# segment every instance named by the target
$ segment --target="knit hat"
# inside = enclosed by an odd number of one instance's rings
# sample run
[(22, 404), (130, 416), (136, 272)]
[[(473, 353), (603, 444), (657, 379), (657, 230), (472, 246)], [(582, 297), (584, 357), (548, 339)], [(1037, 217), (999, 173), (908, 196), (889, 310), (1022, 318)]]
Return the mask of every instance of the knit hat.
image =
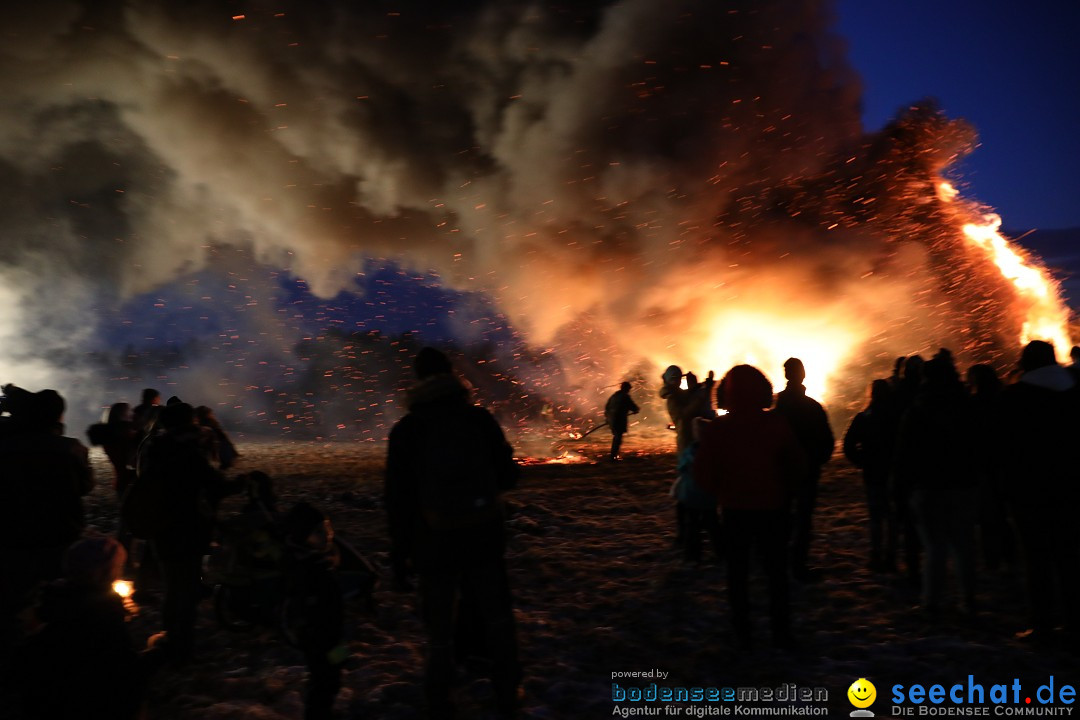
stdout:
[(449, 359), (443, 352), (431, 347), (424, 347), (417, 355), (414, 361), (414, 369), (418, 379), (424, 379), (430, 376), (438, 374), (446, 374), (452, 372), (452, 367)]

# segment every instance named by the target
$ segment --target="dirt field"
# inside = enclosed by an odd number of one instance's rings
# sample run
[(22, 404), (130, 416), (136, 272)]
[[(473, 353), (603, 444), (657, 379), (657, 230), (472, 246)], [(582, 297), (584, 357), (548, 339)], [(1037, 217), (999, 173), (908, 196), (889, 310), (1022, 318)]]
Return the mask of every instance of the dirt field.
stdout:
[[(823, 574), (820, 583), (792, 586), (793, 615), (801, 649), (786, 654), (769, 648), (763, 582), (756, 577), (751, 595), (758, 613), (757, 648), (751, 653), (736, 653), (729, 630), (723, 566), (707, 555), (702, 567), (687, 566), (672, 547), (673, 509), (667, 494), (674, 460), (669, 452), (640, 452), (620, 462), (535, 463), (525, 466), (520, 488), (509, 495), (509, 556), (525, 674), (524, 718), (605, 718), (627, 705), (612, 702), (612, 674), (656, 670), (669, 674), (660, 684), (690, 687), (801, 687), (826, 689), (829, 700), (810, 705), (837, 717), (848, 715), (847, 687), (860, 676), (877, 685), (876, 713), (888, 716), (892, 685), (967, 683), (968, 674), (987, 687), (1019, 678), (1029, 693), (1055, 675), (1057, 684), (1077, 682), (1077, 661), (1063, 649), (1034, 649), (1011, 637), (1024, 626), (1022, 589), (1019, 575), (982, 574), (978, 618), (951, 615), (931, 624), (910, 609), (917, 600), (896, 575), (875, 575), (866, 570), (865, 513), (860, 477), (843, 459), (835, 458), (823, 477), (812, 558)], [(275, 477), (284, 505), (303, 498), (328, 510), (338, 531), (367, 553), (384, 573), (375, 617), (356, 607), (349, 617), (348, 642), (353, 653), (337, 706), (341, 718), (423, 718), (422, 677), (424, 638), (414, 595), (392, 592), (387, 573), (387, 543), (381, 500), (382, 454), (375, 445), (247, 444), (240, 470), (263, 469)], [(239, 633), (218, 629), (208, 601), (200, 618), (199, 665), (182, 673), (163, 672), (152, 687), (151, 719), (300, 719), (305, 670), (301, 656), (269, 630)], [(462, 718), (487, 718), (491, 707), (488, 681), (465, 674), (458, 697)], [(90, 499), (91, 522), (105, 532), (115, 525), (115, 502), (104, 483)], [(142, 608), (130, 627), (138, 643), (160, 627), (155, 608)], [(675, 709), (684, 717), (718, 705), (683, 703)], [(582, 449), (586, 458), (603, 454), (600, 442)], [(97, 458), (99, 478), (111, 478), (101, 458)], [(619, 679), (645, 687), (656, 679)]]

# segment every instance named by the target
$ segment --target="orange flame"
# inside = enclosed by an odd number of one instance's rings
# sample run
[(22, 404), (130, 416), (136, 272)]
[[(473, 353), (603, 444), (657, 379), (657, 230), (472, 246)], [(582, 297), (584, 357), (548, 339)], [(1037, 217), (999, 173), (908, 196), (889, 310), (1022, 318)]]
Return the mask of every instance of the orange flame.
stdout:
[[(1060, 361), (1066, 361), (1073, 342), (1068, 331), (1069, 311), (1061, 300), (1058, 283), (1052, 279), (1044, 269), (1031, 264), (1022, 252), (1010, 245), (1009, 241), (1000, 233), (1001, 219), (997, 214), (982, 215), (982, 223), (965, 223), (962, 229), (966, 238), (976, 247), (987, 253), (1005, 278), (1012, 283), (1018, 295), (1027, 305), (1026, 315), (1019, 340), (1021, 345), (1026, 345), (1029, 341), (1037, 339), (1052, 343)], [(938, 186), (938, 197), (944, 202), (952, 202), (958, 193), (948, 182), (941, 182)]]

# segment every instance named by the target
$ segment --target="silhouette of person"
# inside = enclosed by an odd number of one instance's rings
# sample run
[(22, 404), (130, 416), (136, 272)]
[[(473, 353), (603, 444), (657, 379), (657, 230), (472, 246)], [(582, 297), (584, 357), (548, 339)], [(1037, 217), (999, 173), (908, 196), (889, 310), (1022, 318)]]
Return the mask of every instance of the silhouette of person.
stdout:
[(772, 403), (772, 385), (758, 369), (748, 365), (732, 367), (721, 382), (722, 400), (717, 400), (729, 413), (711, 421), (697, 423), (698, 443), (693, 469), (694, 477), (699, 487), (716, 495), (723, 512), (724, 547), (728, 566), (728, 595), (737, 642), (744, 649), (752, 643), (749, 594), (749, 562), (752, 549), (756, 546), (763, 559), (770, 594), (769, 610), (773, 642), (777, 647), (790, 648), (795, 643), (791, 634), (786, 553), (791, 501), (797, 485), (805, 478), (807, 462), (801, 445), (786, 419), (779, 412), (767, 410)]
[(152, 433), (161, 409), (161, 397), (160, 392), (152, 388), (145, 388), (141, 394), (141, 403), (134, 408), (132, 420), (140, 440)]
[(925, 553), (925, 565), (923, 569), (921, 610), (937, 614), (943, 607), (948, 555), (953, 555), (964, 607), (969, 612), (975, 611), (975, 526), (977, 511), (977, 475), (975, 471), (974, 423), (968, 398), (949, 355), (940, 353), (924, 364), (922, 388), (900, 423), (897, 445), (895, 476), (910, 489), (910, 504)]
[(212, 449), (212, 455), (217, 461), (221, 470), (228, 470), (233, 466), (239, 454), (235, 446), (210, 407), (206, 406), (198, 406), (195, 411), (199, 425), (204, 428)]
[(843, 438), (843, 451), (851, 463), (861, 469), (865, 486), (869, 519), (870, 549), (869, 569), (878, 572), (895, 571), (895, 548), (888, 544), (886, 530), (895, 520), (890, 506), (889, 481), (892, 471), (898, 422), (892, 388), (888, 380), (878, 379), (871, 383), (869, 406), (854, 417)]
[(680, 493), (685, 494), (681, 487), (682, 478), (686, 468), (692, 466), (692, 457), (688, 458), (686, 454), (694, 441), (693, 419), (711, 413), (710, 395), (714, 384), (714, 374), (710, 371), (705, 382), (699, 384), (692, 372), (687, 374), (687, 388), (680, 387), (684, 376), (680, 367), (672, 364), (661, 374), (662, 384), (659, 394), (665, 401), (667, 411), (676, 434), (676, 477), (671, 493), (676, 499), (676, 531), (675, 546), (684, 546), (686, 539), (687, 509), (683, 502), (678, 500)]
[(640, 412), (639, 408), (630, 396), (631, 383), (623, 382), (618, 390), (609, 397), (605, 406), (605, 418), (612, 432), (612, 441), (610, 453), (610, 460), (618, 460), (623, 436), (628, 431), (628, 416)]
[(1080, 631), (1080, 556), (1080, 545), (1075, 514), (1080, 501), (1080, 479), (1074, 455), (1076, 437), (1080, 431), (1080, 390), (1068, 370), (1057, 363), (1052, 344), (1033, 340), (1022, 351), (1019, 365), (1022, 372), (1018, 381), (1003, 390), (1001, 396), (1001, 440), (998, 444), (1004, 474), (1005, 488), (1018, 533), (1025, 563), (1030, 625), (1019, 637), (1036, 640), (1048, 640), (1055, 626), (1061, 623), (1074, 644)]
[(163, 484), (167, 515), (152, 542), (165, 584), (162, 618), (165, 632), (165, 649), (171, 662), (180, 666), (192, 660), (194, 645), (194, 629), (197, 607), (202, 597), (201, 573), (202, 559), (209, 547), (216, 521), (216, 507), (222, 497), (242, 489), (240, 484), (231, 483), (209, 463), (202, 445), (202, 435), (192, 407), (184, 402), (163, 408), (158, 419), (161, 431), (149, 438), (140, 451), (137, 482), (149, 481)]
[(425, 687), (430, 717), (447, 719), (455, 715), (451, 695), (453, 681), (457, 616), (461, 607), (468, 607), (478, 620), (475, 632), (481, 636), (490, 659), (498, 712), (510, 717), (516, 712), (521, 676), (510, 586), (505, 563), (505, 534), (501, 493), (515, 486), (518, 469), (501, 428), (490, 412), (469, 402), (468, 391), (455, 377), (448, 357), (434, 348), (423, 348), (416, 357), (414, 367), (418, 381), (408, 395), (408, 413), (392, 428), (388, 443), (385, 496), (392, 547), (391, 558), (400, 588), (410, 560), (419, 576), (423, 615), (428, 637)]
[(134, 720), (142, 715), (143, 700), (150, 673), (156, 663), (153, 652), (141, 654), (135, 650), (127, 628), (127, 614), (121, 598), (112, 590), (112, 583), (119, 578), (126, 554), (119, 542), (111, 538), (98, 536), (79, 540), (70, 547), (65, 555), (63, 577), (45, 586), (34, 614), (39, 627), (19, 649), (15, 675), (28, 718), (108, 718), (118, 720)]
[[(894, 475), (891, 481), (892, 508), (895, 514), (895, 521), (889, 531), (890, 535), (889, 544), (903, 553), (907, 582), (912, 588), (921, 586), (922, 578), (920, 558), (921, 544), (911, 509), (910, 496), (911, 490), (904, 480)], [(894, 395), (898, 417), (902, 420), (913, 403), (922, 386), (924, 359), (919, 355), (913, 355), (906, 358), (903, 365), (903, 373), (899, 383), (894, 386)]]
[(3, 470), (5, 516), (0, 524), (0, 567), (4, 568), (0, 591), (0, 648), (9, 649), (8, 641), (18, 635), (17, 613), (29, 602), (29, 593), (41, 582), (60, 577), (65, 550), (81, 535), (86, 523), (82, 498), (94, 488), (94, 478), (88, 459), (88, 449), (76, 439), (63, 436), (64, 400), (54, 389), (31, 393), (10, 385), (3, 388), (8, 398), (18, 398), (4, 437), (0, 438), (0, 466)]
[(1003, 486), (1003, 478), (997, 452), (1001, 393), (1003, 386), (995, 369), (988, 364), (976, 364), (968, 369), (967, 380), (974, 423), (975, 460), (979, 483), (978, 521), (985, 568), (995, 571), (1012, 566), (1015, 560), (1016, 541), (1008, 515), (1008, 509)]
[(698, 445), (696, 419), (709, 420), (717, 417), (693, 372), (687, 374), (687, 389), (693, 397), (700, 398), (701, 402), (691, 403), (685, 409), (686, 416), (685, 423), (692, 427), (694, 440), (678, 457), (678, 477), (675, 492), (683, 524), (683, 554), (685, 562), (697, 564), (702, 561), (702, 533), (707, 533), (717, 561), (723, 558), (723, 538), (715, 495), (700, 488), (694, 478), (693, 467)]
[(114, 489), (118, 498), (122, 498), (126, 489), (135, 478), (135, 463), (140, 437), (133, 421), (132, 407), (127, 403), (114, 403), (109, 409), (105, 423), (93, 425), (87, 430), (91, 443), (101, 445), (114, 470)]
[(817, 491), (822, 467), (831, 457), (835, 447), (835, 439), (825, 410), (820, 403), (806, 395), (806, 389), (803, 384), (806, 374), (802, 361), (797, 358), (790, 358), (783, 364), (787, 386), (776, 397), (776, 411), (788, 420), (803, 449), (807, 462), (805, 475), (797, 489), (794, 500), (793, 532), (791, 546), (791, 566), (793, 575), (797, 580), (806, 581), (813, 579), (807, 565), (812, 534), (812, 517), (816, 505)]
[(294, 612), (288, 617), (298, 645), (304, 654), (309, 671), (308, 687), (305, 699), (305, 720), (326, 720), (332, 717), (333, 704), (341, 686), (342, 665), (348, 656), (347, 647), (341, 644), (344, 628), (344, 610), (343, 595), (337, 572), (340, 556), (335, 545), (333, 528), (326, 515), (306, 502), (300, 502), (293, 507), (283, 521), (286, 532), (284, 586)]

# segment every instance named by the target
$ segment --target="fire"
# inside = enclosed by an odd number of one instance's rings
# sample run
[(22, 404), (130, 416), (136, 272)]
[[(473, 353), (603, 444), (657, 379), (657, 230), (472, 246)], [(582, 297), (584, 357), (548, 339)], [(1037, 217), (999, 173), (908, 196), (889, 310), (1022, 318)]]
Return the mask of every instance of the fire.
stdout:
[[(1060, 297), (1058, 285), (1043, 269), (1030, 264), (1021, 251), (1011, 246), (1009, 242), (1000, 232), (1001, 218), (995, 214), (982, 215), (982, 223), (965, 223), (962, 228), (964, 235), (972, 245), (985, 252), (1007, 280), (1011, 282), (1020, 298), (1027, 305), (1026, 318), (1021, 330), (1019, 341), (1022, 346), (1035, 339), (1048, 341), (1054, 345), (1060, 361), (1066, 361), (1072, 343), (1068, 328), (1069, 312)], [(952, 202), (958, 193), (948, 182), (938, 184), (938, 197), (944, 202)]]
[(829, 381), (841, 368), (844, 361), (856, 351), (861, 340), (861, 333), (851, 325), (833, 324), (826, 317), (818, 318), (801, 313), (796, 314), (744, 311), (718, 316), (712, 324), (712, 335), (706, 346), (707, 356), (724, 372), (735, 364), (746, 363), (756, 366), (769, 377), (778, 392), (785, 385), (783, 364), (788, 358), (795, 357), (801, 359), (808, 373), (805, 382), (808, 395), (820, 399), (828, 397)]
[(120, 579), (122, 580), (116, 580), (112, 585), (112, 589), (116, 594), (125, 599), (130, 598), (133, 593), (133, 584), (129, 581)]
[[(807, 394), (822, 401), (829, 397), (831, 379), (841, 371), (845, 362), (857, 351), (864, 336), (862, 328), (850, 321), (842, 322), (825, 313), (820, 315), (807, 314), (804, 308), (787, 307), (765, 308), (754, 310), (738, 307), (718, 312), (708, 322), (704, 340), (692, 355), (697, 360), (693, 366), (683, 368), (691, 370), (703, 381), (708, 370), (715, 370), (717, 382), (734, 365), (746, 363), (757, 367), (768, 376), (776, 391), (783, 389), (785, 382), (783, 363), (792, 356), (802, 360), (807, 372), (805, 382)], [(661, 367), (668, 363), (662, 361), (657, 363)]]
[(589, 458), (579, 453), (567, 450), (557, 455), (549, 457), (524, 457), (518, 458), (518, 462), (523, 465), (540, 465), (563, 464), (576, 464), (589, 462)]

